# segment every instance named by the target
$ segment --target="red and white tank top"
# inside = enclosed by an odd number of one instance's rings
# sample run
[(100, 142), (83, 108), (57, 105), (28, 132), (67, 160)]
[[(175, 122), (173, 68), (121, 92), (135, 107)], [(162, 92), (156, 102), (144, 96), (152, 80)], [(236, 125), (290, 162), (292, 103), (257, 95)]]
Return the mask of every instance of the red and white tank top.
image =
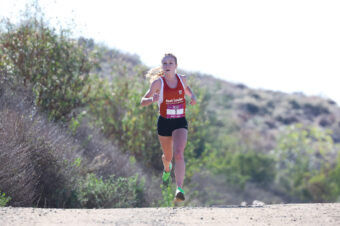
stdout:
[(177, 81), (177, 85), (175, 88), (171, 88), (168, 86), (164, 77), (161, 77), (161, 81), (162, 83), (160, 93), (160, 97), (158, 102), (160, 115), (165, 118), (180, 118), (185, 117), (185, 109), (186, 105), (185, 100), (185, 92), (184, 87), (185, 87), (180, 75), (176, 74)]

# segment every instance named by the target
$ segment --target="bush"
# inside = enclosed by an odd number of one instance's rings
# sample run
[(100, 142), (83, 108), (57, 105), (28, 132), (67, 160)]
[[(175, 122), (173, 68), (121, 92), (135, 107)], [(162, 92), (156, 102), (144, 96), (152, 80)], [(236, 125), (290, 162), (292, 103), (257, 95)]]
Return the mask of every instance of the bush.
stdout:
[(142, 87), (146, 87), (146, 82), (141, 81), (137, 76), (134, 78), (123, 77), (115, 78), (110, 83), (108, 80), (94, 77), (92, 82), (93, 86), (89, 96), (89, 104), (86, 109), (92, 116), (97, 123), (97, 125), (102, 131), (106, 137), (115, 141), (123, 151), (134, 155), (136, 159), (143, 162), (146, 166), (161, 169), (161, 164), (160, 157), (161, 151), (156, 132), (155, 125), (157, 118), (157, 106), (154, 105), (146, 108), (140, 107), (140, 100), (142, 96)]
[(138, 179), (138, 175), (128, 178), (119, 177), (111, 176), (105, 180), (101, 178), (97, 178), (96, 175), (91, 173), (86, 176), (85, 178), (78, 181), (78, 187), (77, 189), (78, 199), (82, 207), (89, 208), (115, 208), (134, 207), (138, 207), (142, 206), (144, 197), (143, 195), (144, 183)]
[(11, 200), (11, 197), (6, 197), (6, 194), (1, 192), (1, 189), (0, 191), (0, 207), (5, 207), (7, 203)]
[(275, 159), (268, 155), (249, 151), (247, 145), (236, 136), (231, 133), (230, 134), (222, 136), (216, 140), (221, 144), (214, 143), (212, 149), (204, 158), (204, 166), (216, 176), (223, 176), (228, 184), (232, 187), (239, 189), (243, 189), (247, 181), (248, 182), (253, 182), (259, 184), (266, 185), (272, 182), (276, 174), (275, 165)]
[(278, 142), (277, 150), (275, 150), (276, 166), (277, 170), (276, 183), (282, 191), (289, 195), (295, 201), (307, 201), (316, 202), (335, 201), (339, 194), (340, 185), (337, 181), (336, 176), (337, 168), (333, 168), (335, 164), (334, 160), (337, 152), (329, 132), (315, 127), (309, 127), (305, 128), (299, 124), (290, 127), (283, 133)]
[(248, 178), (249, 181), (258, 183), (267, 184), (272, 182), (275, 176), (276, 171), (275, 170), (275, 160), (271, 157), (266, 155), (253, 152), (243, 154), (241, 153), (236, 154), (233, 158), (231, 165), (232, 168), (241, 175)]
[[(30, 81), (33, 85), (33, 89), (36, 96), (36, 104), (49, 112), (50, 119), (66, 119), (67, 115), (75, 108), (84, 104), (85, 99), (90, 87), (88, 80), (89, 73), (92, 67), (91, 58), (85, 47), (85, 44), (78, 44), (76, 41), (69, 38), (70, 34), (66, 30), (62, 30), (59, 35), (55, 30), (48, 27), (41, 17), (30, 17), (16, 26), (8, 22), (3, 22), (7, 30), (1, 34), (0, 39), (1, 52), (2, 58), (6, 59), (6, 65), (0, 65), (2, 69), (11, 70), (14, 75), (23, 77), (25, 85)], [(13, 68), (7, 66), (12, 64)]]
[(12, 197), (11, 204), (15, 206), (63, 207), (67, 207), (72, 206), (73, 199), (72, 188), (73, 179), (78, 177), (77, 168), (64, 160), (66, 155), (71, 162), (77, 152), (77, 145), (70, 145), (70, 139), (60, 134), (60, 131), (48, 124), (44, 120), (37, 118), (33, 120), (26, 116), (15, 110), (5, 108), (0, 111), (0, 181), (1, 189)]
[(274, 178), (276, 173), (275, 168), (275, 161), (272, 157), (257, 153), (253, 152), (241, 153), (238, 152), (234, 153), (226, 153), (223, 157), (219, 154), (213, 154), (209, 159), (210, 164), (208, 165), (211, 170), (217, 175), (224, 175), (227, 182), (232, 186), (236, 188), (243, 189), (246, 182), (253, 182), (261, 184), (268, 184), (272, 182)]
[(316, 116), (323, 114), (329, 114), (330, 112), (328, 108), (329, 107), (326, 107), (321, 104), (314, 105), (309, 103), (307, 103), (303, 105), (303, 109), (304, 109), (306, 115), (311, 115), (315, 117)]
[(339, 192), (340, 187), (330, 178), (328, 178), (328, 174), (325, 172), (320, 171), (320, 173), (314, 176), (307, 181), (306, 188), (306, 192), (309, 197), (310, 195), (310, 200), (314, 202), (332, 202), (336, 201), (340, 194), (340, 190)]

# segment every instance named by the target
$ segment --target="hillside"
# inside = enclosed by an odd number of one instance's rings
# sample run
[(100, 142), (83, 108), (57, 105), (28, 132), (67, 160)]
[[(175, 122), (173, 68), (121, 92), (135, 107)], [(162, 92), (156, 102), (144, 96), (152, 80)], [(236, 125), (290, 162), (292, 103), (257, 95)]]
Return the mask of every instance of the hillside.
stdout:
[(252, 130), (269, 139), (268, 144), (263, 147), (267, 150), (274, 147), (270, 143), (270, 137), (275, 134), (283, 127), (300, 123), (306, 125), (314, 125), (325, 129), (329, 129), (333, 131), (332, 136), (334, 142), (340, 143), (340, 109), (336, 102), (330, 99), (326, 99), (316, 96), (308, 96), (301, 93), (296, 93), (290, 94), (276, 91), (251, 89), (241, 84), (235, 84), (206, 75), (198, 75), (197, 77), (201, 86), (213, 90), (209, 109), (213, 109), (222, 121), (224, 117), (230, 117), (237, 127), (245, 131)]
[[(199, 87), (207, 90), (209, 100), (207, 109), (210, 113), (216, 116), (220, 124), (230, 129), (230, 127), (242, 130), (245, 134), (250, 133), (256, 136), (252, 139), (266, 138), (256, 149), (260, 149), (268, 151), (275, 147), (275, 137), (283, 127), (298, 124), (318, 126), (333, 131), (332, 135), (333, 141), (340, 144), (340, 108), (335, 101), (317, 96), (309, 96), (302, 93), (293, 93), (293, 94), (275, 91), (250, 88), (242, 84), (236, 84), (223, 80), (217, 78), (212, 75), (208, 75), (197, 72), (186, 71), (179, 68), (179, 73), (187, 75), (192, 83)], [(142, 63), (136, 55), (132, 55), (102, 46), (103, 56), (100, 60), (100, 67), (95, 71), (103, 77), (110, 79), (117, 76), (134, 76), (133, 72), (137, 66), (146, 72), (147, 68)]]

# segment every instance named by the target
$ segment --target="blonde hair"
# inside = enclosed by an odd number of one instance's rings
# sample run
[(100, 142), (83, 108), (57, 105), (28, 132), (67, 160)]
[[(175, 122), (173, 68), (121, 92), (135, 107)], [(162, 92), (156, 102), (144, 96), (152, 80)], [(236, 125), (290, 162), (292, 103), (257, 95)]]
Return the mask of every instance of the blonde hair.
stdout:
[[(157, 67), (151, 69), (147, 72), (146, 77), (150, 79), (150, 83), (151, 83), (159, 78), (164, 76), (164, 72), (161, 66)], [(177, 60), (176, 56), (170, 53), (166, 53), (163, 57), (162, 60), (166, 57), (171, 57), (175, 60), (176, 66), (177, 64)]]
[(164, 75), (164, 73), (161, 67), (155, 67), (157, 68), (153, 68), (148, 71), (146, 75), (146, 77), (150, 79), (150, 83), (151, 83)]

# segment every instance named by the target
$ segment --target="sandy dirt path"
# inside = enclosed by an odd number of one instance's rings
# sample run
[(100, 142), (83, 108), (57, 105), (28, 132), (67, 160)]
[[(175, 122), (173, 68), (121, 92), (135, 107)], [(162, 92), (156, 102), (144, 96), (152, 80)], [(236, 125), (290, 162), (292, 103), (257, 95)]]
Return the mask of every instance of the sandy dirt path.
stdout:
[(14, 225), (18, 225), (22, 226), (31, 225), (45, 226), (50, 225), (70, 225), (74, 226), (83, 225), (172, 225), (271, 225), (275, 226), (280, 225), (324, 225), (340, 225), (340, 202), (333, 204), (298, 204), (276, 205), (266, 205), (262, 207), (209, 207), (205, 208), (195, 207), (157, 208), (97, 209), (49, 209), (27, 208), (16, 208), (10, 207), (0, 208), (0, 226)]

